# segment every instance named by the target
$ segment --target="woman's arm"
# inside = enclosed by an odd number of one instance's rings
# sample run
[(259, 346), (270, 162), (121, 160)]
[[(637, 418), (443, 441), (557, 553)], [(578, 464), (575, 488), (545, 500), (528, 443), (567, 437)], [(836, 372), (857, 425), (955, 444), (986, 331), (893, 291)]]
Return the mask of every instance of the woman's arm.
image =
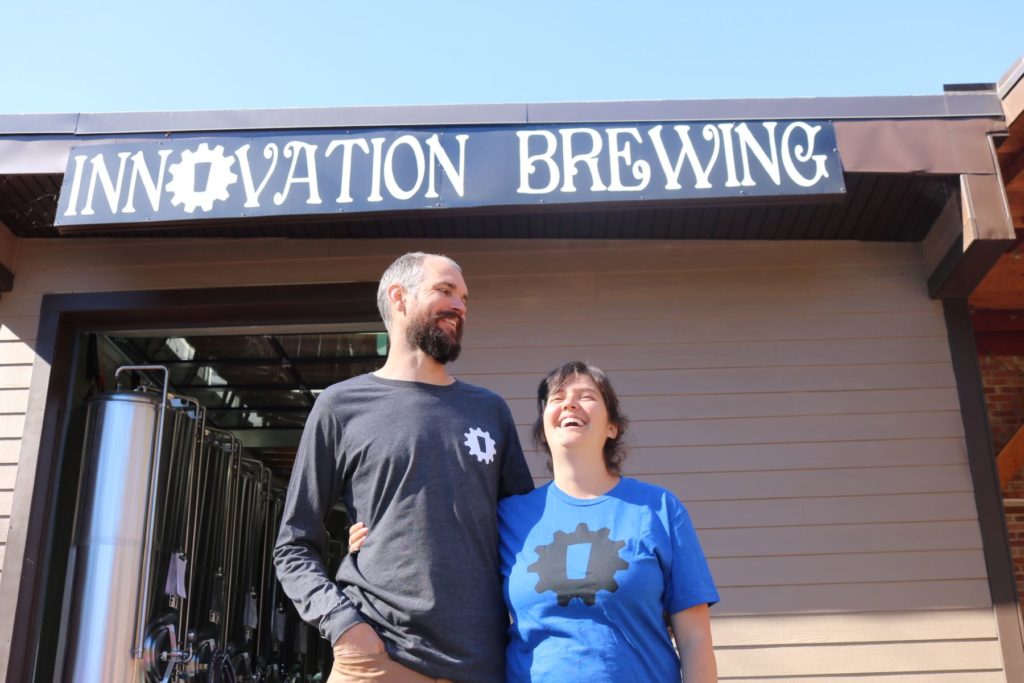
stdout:
[(709, 610), (707, 604), (700, 604), (671, 615), (671, 626), (682, 664), (682, 678), (684, 683), (714, 683), (718, 681), (717, 666), (712, 643)]

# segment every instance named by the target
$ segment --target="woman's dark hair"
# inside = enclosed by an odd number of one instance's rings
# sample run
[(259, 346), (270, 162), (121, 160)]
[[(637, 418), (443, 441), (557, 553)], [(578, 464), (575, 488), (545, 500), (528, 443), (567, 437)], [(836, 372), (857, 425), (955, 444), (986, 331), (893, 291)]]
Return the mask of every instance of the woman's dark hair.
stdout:
[(538, 403), (538, 416), (533, 427), (533, 436), (535, 443), (547, 453), (549, 470), (552, 468), (551, 453), (545, 438), (543, 416), (549, 396), (577, 377), (585, 377), (591, 380), (601, 393), (608, 415), (609, 423), (616, 426), (616, 437), (606, 439), (603, 449), (603, 454), (606, 467), (609, 473), (619, 475), (621, 466), (626, 456), (623, 440), (628, 426), (628, 419), (622, 411), (616, 394), (606, 374), (599, 368), (580, 361), (571, 361), (554, 369), (540, 382), (537, 393)]

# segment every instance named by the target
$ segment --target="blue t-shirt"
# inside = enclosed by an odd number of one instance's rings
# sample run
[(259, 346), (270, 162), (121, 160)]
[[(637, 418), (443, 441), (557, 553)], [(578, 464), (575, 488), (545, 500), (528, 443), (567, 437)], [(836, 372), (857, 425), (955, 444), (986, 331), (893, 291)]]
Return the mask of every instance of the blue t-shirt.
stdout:
[(512, 618), (506, 661), (506, 681), (614, 683), (654, 683), (680, 681), (680, 664), (670, 639), (664, 617), (696, 605), (717, 603), (719, 597), (687, 511), (673, 494), (662, 488), (624, 477), (609, 493), (594, 499), (573, 499), (551, 483), (530, 493), (506, 498), (499, 502), (500, 555), (505, 596)]

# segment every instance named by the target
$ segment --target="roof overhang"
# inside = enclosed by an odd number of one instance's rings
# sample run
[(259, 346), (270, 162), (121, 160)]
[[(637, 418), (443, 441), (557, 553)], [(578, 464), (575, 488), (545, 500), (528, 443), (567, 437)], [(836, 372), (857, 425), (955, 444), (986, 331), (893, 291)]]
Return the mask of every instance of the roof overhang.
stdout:
[[(73, 145), (159, 139), (170, 135), (199, 136), (227, 132), (423, 127), (553, 125), (573, 123), (637, 123), (671, 121), (824, 120), (835, 122), (845, 169), (854, 172), (968, 172), (980, 162), (977, 153), (961, 157), (980, 127), (1003, 131), (1003, 104), (994, 92), (969, 91), (935, 96), (648, 101), (617, 102), (363, 107), (303, 109), (7, 115), (0, 115), (0, 174), (63, 174)], [(950, 140), (936, 146), (936, 133)], [(876, 124), (884, 128), (881, 138), (874, 135)], [(892, 154), (886, 152), (893, 142), (898, 142)]]
[(935, 296), (965, 296), (1014, 237), (1005, 208), (993, 141), (1007, 134), (1003, 99), (992, 89), (966, 88), (936, 96), (904, 97), (468, 105), (439, 106), (0, 116), (0, 218), (18, 237), (57, 236), (54, 224), (56, 199), (72, 147), (277, 131), (309, 131), (468, 126), (541, 126), (545, 125), (814, 119), (831, 122), (849, 193), (841, 198), (790, 197), (742, 200), (594, 203), (569, 206), (489, 207), (352, 215), (196, 221), (161, 225), (99, 226), (88, 234), (337, 237), (382, 236), (547, 237), (781, 239), (849, 239), (923, 241), (930, 270), (930, 288)]
[(1024, 289), (1020, 284), (1024, 279), (1024, 224), (1024, 59), (1020, 59), (1011, 67), (1000, 81), (997, 88), (1004, 114), (1007, 130), (997, 149), (997, 165), (1009, 222), (1017, 237), (1011, 248), (1001, 254), (999, 260), (972, 294), (970, 302), (976, 309), (1024, 310)]

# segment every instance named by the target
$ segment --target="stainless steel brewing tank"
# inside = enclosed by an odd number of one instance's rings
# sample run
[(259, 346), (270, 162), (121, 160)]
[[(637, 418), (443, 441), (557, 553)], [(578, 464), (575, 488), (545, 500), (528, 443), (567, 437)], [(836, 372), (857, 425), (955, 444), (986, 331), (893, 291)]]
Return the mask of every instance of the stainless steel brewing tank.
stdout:
[(64, 681), (113, 681), (128, 683), (144, 680), (143, 660), (133, 657), (140, 574), (143, 552), (149, 482), (161, 405), (160, 396), (130, 392), (117, 392), (97, 396), (89, 402), (82, 481), (74, 544), (75, 573), (64, 675)]

